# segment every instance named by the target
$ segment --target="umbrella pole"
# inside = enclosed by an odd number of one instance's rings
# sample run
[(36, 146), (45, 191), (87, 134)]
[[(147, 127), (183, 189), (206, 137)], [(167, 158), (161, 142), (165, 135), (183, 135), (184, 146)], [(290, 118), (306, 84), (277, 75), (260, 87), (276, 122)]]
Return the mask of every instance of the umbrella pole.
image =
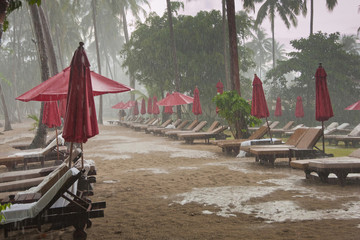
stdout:
[(83, 154), (84, 156), (83, 151), (83, 143), (81, 143), (81, 149), (82, 153), (81, 157), (82, 161), (82, 169), (84, 169), (84, 161)]
[(57, 151), (57, 159), (59, 162), (59, 149), (58, 136), (58, 132), (56, 126), (55, 128), (56, 133), (56, 137)]
[(268, 132), (271, 140), (271, 144), (273, 142), (272, 137), (272, 136), (269, 124), (266, 116), (267, 128), (268, 126)]
[(323, 153), (325, 153), (325, 147), (324, 132), (324, 121), (322, 121), (322, 139), (323, 149)]
[(69, 162), (69, 168), (71, 168), (71, 163), (72, 159), (71, 161), (72, 157), (72, 152), (73, 146), (73, 142), (71, 142), (70, 147), (70, 152), (69, 157), (70, 155)]

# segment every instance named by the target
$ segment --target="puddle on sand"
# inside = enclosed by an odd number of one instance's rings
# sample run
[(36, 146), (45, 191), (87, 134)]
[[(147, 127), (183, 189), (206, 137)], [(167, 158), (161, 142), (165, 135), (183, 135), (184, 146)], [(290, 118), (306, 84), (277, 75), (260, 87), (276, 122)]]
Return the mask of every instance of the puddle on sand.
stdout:
[(126, 171), (126, 172), (130, 172), (145, 171), (150, 172), (154, 174), (169, 174), (169, 172), (168, 171), (164, 169), (154, 168), (137, 168), (139, 169), (135, 169)]
[(100, 160), (117, 160), (121, 159), (122, 160), (130, 159), (133, 158), (129, 155), (117, 155), (105, 154), (101, 153), (93, 154), (90, 153), (85, 155), (88, 157), (95, 158), (100, 158)]

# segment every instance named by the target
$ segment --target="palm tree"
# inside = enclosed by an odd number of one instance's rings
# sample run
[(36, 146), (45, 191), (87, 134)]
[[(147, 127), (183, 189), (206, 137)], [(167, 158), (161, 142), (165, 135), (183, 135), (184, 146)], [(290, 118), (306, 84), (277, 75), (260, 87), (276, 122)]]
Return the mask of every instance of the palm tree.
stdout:
[[(314, 9), (314, 0), (310, 0), (310, 6), (311, 4), (310, 9), (310, 35), (313, 35), (313, 25)], [(337, 4), (337, 0), (326, 0), (326, 5), (329, 11), (332, 11)], [(306, 2), (307, 2), (306, 0), (304, 1), (305, 7), (306, 9)]]
[(275, 17), (277, 13), (281, 18), (285, 24), (288, 29), (292, 25), (297, 26), (297, 18), (296, 16), (300, 14), (301, 11), (304, 15), (306, 12), (306, 4), (301, 0), (254, 0), (254, 2), (265, 2), (261, 6), (257, 14), (257, 19), (256, 17), (255, 25), (261, 24), (265, 18), (265, 17), (269, 16), (271, 22), (272, 42), (273, 50), (272, 48), (273, 58), (273, 68), (275, 68), (276, 61), (275, 56)]
[(360, 44), (358, 43), (357, 42), (357, 37), (354, 35), (342, 35), (340, 41), (343, 46), (344, 50), (349, 53), (354, 54), (359, 54), (360, 52)]

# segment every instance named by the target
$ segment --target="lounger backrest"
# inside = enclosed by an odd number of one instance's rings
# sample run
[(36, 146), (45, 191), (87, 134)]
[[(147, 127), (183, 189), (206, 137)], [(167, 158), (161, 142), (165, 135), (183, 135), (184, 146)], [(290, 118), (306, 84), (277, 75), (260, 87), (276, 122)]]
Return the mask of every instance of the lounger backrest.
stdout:
[(360, 134), (360, 124), (359, 124), (347, 135), (354, 137), (355, 136), (359, 136)]
[(194, 120), (191, 124), (190, 122), (190, 125), (185, 128), (185, 130), (191, 130), (195, 128), (199, 123), (199, 121), (198, 120)]
[(270, 129), (274, 129), (279, 123), (279, 121), (275, 121), (269, 125)]
[(325, 128), (327, 129), (331, 130), (329, 129), (334, 129), (339, 125), (338, 122), (333, 122), (328, 126)]
[(201, 130), (203, 128), (204, 128), (207, 123), (207, 121), (202, 121), (195, 127), (194, 127), (192, 131), (197, 132)]
[(44, 156), (53, 150), (57, 145), (57, 143), (56, 138), (51, 141), (53, 142), (50, 142), (43, 150), (42, 148), (41, 154)]
[[(46, 145), (49, 145), (55, 138), (56, 140), (57, 134), (56, 136), (56, 130), (52, 135), (48, 136), (47, 137)], [(62, 131), (59, 131), (57, 132), (59, 136), (62, 132)]]
[(343, 130), (347, 128), (350, 124), (348, 123), (343, 123), (341, 124), (335, 129), (339, 130)]
[(189, 120), (185, 120), (181, 122), (176, 128), (178, 130), (182, 129), (188, 124)]
[(293, 125), (294, 121), (289, 121), (283, 128), (283, 130), (286, 130), (291, 129), (289, 128)]
[(176, 128), (182, 121), (181, 119), (177, 119), (176, 121), (172, 123)]
[(303, 124), (299, 124), (297, 125), (293, 128), (290, 130), (294, 131), (299, 128), (303, 127), (305, 125)]
[(322, 129), (320, 128), (309, 128), (305, 133), (296, 146), (297, 148), (302, 149), (312, 149), (315, 145), (322, 135)]
[(224, 131), (229, 127), (226, 126), (220, 126), (216, 128), (209, 133), (213, 134), (218, 134)]
[(349, 154), (349, 157), (360, 158), (360, 148), (356, 150)]
[(248, 139), (248, 140), (259, 139), (265, 136), (265, 135), (268, 131), (268, 127), (266, 126), (262, 126), (254, 132)]
[(296, 146), (300, 140), (303, 137), (304, 133), (309, 129), (307, 128), (298, 128), (298, 129), (294, 131), (294, 132), (289, 138), (286, 142), (285, 144), (290, 145)]
[(220, 123), (218, 121), (214, 121), (210, 127), (208, 128), (207, 132), (211, 132), (212, 131), (219, 126)]
[(167, 120), (160, 125), (160, 127), (163, 127), (164, 128), (172, 122), (172, 119), (169, 119)]

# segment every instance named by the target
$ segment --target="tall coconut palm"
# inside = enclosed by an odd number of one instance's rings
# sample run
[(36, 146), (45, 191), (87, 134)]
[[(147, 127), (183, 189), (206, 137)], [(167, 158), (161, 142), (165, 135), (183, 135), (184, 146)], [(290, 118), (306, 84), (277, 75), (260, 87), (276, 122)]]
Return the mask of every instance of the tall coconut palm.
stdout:
[(271, 24), (272, 40), (273, 51), (272, 49), (273, 57), (273, 67), (274, 69), (276, 64), (275, 53), (275, 16), (278, 14), (281, 18), (285, 24), (287, 28), (290, 28), (291, 24), (294, 26), (297, 26), (297, 16), (302, 12), (304, 15), (306, 12), (306, 4), (301, 0), (254, 0), (254, 2), (263, 2), (257, 14), (257, 17), (255, 23), (256, 25), (260, 25), (267, 16), (269, 16)]
[[(314, 10), (314, 0), (310, 0), (310, 6), (311, 4), (310, 9), (310, 35), (313, 35), (313, 26)], [(326, 0), (326, 5), (329, 11), (332, 11), (337, 4), (337, 0)], [(307, 1), (305, 0), (304, 3), (305, 5)]]

